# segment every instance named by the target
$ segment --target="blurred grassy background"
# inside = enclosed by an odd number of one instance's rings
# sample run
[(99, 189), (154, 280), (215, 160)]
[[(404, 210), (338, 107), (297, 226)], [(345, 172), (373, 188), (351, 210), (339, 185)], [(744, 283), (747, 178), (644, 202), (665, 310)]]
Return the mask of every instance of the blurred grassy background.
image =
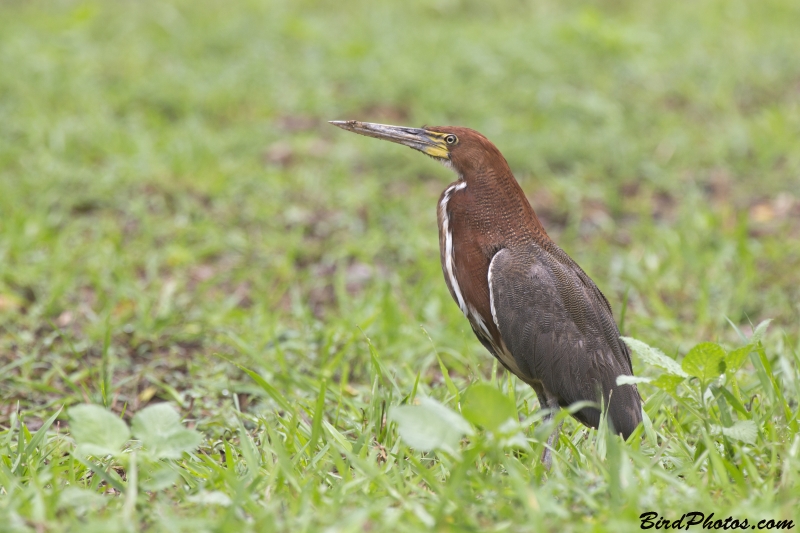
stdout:
[(397, 3), (310, 1), (175, 1), (164, 2), (5, 1), (0, 7), (0, 370), (0, 425), (8, 428), (18, 407), (33, 428), (62, 404), (101, 400), (100, 382), (109, 375), (113, 410), (132, 413), (152, 400), (176, 401), (211, 441), (230, 431), (235, 396), (242, 410), (260, 413), (271, 409), (246, 376), (213, 354), (222, 353), (264, 373), (291, 402), (317, 398), (316, 379), (331, 378), (362, 394), (371, 389), (368, 337), (383, 361), (409, 390), (418, 371), (430, 388), (442, 385), (434, 346), (455, 377), (487, 376), (493, 364), (448, 296), (439, 265), (435, 205), (449, 172), (409, 150), (346, 134), (326, 124), (327, 119), (351, 119), (410, 125), (456, 124), (480, 130), (503, 151), (551, 236), (594, 278), (610, 300), (625, 333), (676, 355), (703, 340), (736, 341), (726, 317), (745, 331), (763, 318), (774, 318), (774, 349), (797, 353), (800, 306), (800, 3), (789, 1), (512, 1), (434, 0)]

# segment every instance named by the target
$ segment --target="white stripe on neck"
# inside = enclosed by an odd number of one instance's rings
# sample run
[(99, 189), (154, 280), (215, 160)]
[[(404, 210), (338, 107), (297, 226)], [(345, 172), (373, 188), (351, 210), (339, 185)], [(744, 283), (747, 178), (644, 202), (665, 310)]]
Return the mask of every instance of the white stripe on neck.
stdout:
[(447, 210), (448, 203), (453, 193), (466, 188), (466, 182), (462, 180), (454, 184), (447, 189), (440, 204), (440, 209), (442, 220), (443, 231), (445, 239), (445, 271), (456, 298), (459, 308), (465, 316), (468, 316), (468, 310), (455, 274), (455, 262), (453, 246), (452, 232), (450, 226), (450, 219)]

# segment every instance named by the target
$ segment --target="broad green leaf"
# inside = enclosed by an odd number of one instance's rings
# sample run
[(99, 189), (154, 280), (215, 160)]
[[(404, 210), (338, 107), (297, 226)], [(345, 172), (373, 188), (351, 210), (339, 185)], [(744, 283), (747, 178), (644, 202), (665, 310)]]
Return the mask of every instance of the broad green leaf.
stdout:
[(462, 415), (470, 422), (475, 425), (481, 426), (491, 431), (497, 431), (498, 428), (509, 420), (517, 421), (518, 417), (516, 407), (510, 399), (495, 387), (487, 384), (479, 383), (470, 387), (466, 393), (462, 407)]
[(146, 408), (135, 415), (132, 421), (132, 432), (135, 437), (140, 440), (145, 451), (153, 458), (169, 458), (176, 459), (181, 457), (182, 453), (194, 450), (201, 442), (201, 435), (196, 431), (184, 428), (180, 421), (180, 417), (174, 407), (166, 403), (160, 403)]
[(66, 509), (70, 509), (79, 516), (85, 514), (90, 511), (102, 508), (107, 504), (108, 499), (94, 491), (82, 488), (71, 486), (67, 486), (62, 489), (58, 495), (58, 508), (62, 510)]
[(683, 382), (685, 378), (679, 376), (668, 374), (663, 374), (650, 383), (657, 387), (670, 393), (674, 393), (676, 390), (678, 385)]
[(705, 342), (697, 345), (690, 350), (682, 361), (682, 369), (690, 375), (698, 378), (704, 383), (724, 373), (725, 369), (725, 361), (726, 352), (722, 347), (714, 343)]
[(720, 429), (725, 436), (750, 444), (755, 444), (757, 436), (757, 427), (754, 421), (750, 420), (742, 420), (736, 422), (733, 426)]
[(754, 344), (748, 344), (730, 352), (726, 355), (725, 360), (727, 366), (727, 370), (734, 374), (744, 363), (750, 352), (754, 350)]
[(432, 399), (422, 397), (418, 399), (419, 404), (394, 407), (389, 414), (390, 419), (397, 423), (400, 436), (409, 446), (421, 451), (442, 450), (452, 453), (457, 453), (460, 439), (466, 434), (471, 434), (473, 430), (469, 424), (462, 416), (443, 405)]
[(666, 370), (671, 374), (683, 377), (689, 377), (686, 373), (675, 360), (667, 356), (659, 350), (650, 346), (643, 342), (629, 337), (621, 337), (622, 340), (643, 360), (653, 365), (658, 366)]
[(148, 491), (156, 491), (171, 487), (179, 480), (179, 473), (162, 462), (148, 464), (140, 474), (140, 480), (139, 485), (140, 489)]
[(81, 404), (69, 409), (70, 431), (78, 446), (78, 454), (85, 455), (101, 456), (117, 454), (121, 451), (122, 447), (130, 437), (130, 432), (125, 422), (109, 411), (97, 405), (89, 404)]

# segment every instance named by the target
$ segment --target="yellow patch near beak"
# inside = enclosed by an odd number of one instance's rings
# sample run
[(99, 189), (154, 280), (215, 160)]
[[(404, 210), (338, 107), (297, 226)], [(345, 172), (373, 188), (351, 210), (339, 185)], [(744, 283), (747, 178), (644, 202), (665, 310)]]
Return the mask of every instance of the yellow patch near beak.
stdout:
[(449, 159), (449, 152), (447, 148), (442, 145), (438, 144), (433, 146), (426, 146), (423, 151), (426, 154), (433, 157), (445, 159)]
[(450, 160), (449, 148), (445, 140), (448, 134), (439, 132), (425, 131), (425, 133), (429, 141), (433, 141), (434, 144), (425, 146), (421, 151), (426, 154), (435, 158)]

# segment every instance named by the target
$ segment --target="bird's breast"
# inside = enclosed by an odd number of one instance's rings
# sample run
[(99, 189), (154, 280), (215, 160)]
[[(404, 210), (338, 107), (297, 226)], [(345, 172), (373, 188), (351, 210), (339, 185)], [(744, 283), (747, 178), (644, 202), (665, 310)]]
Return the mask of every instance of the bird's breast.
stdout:
[(502, 242), (485, 223), (464, 181), (458, 181), (445, 190), (439, 201), (438, 214), (440, 245), (440, 255), (443, 273), (451, 295), (471, 324), (472, 328), (481, 341), (513, 372), (520, 375), (515, 362), (508, 351), (493, 320), (491, 309), (488, 275), (490, 262), (493, 256), (502, 246)]
[(463, 313), (469, 318), (469, 308), (473, 307), (480, 311), (489, 311), (481, 315), (491, 317), (489, 307), (488, 270), (492, 255), (491, 246), (487, 246), (486, 232), (480, 228), (470, 204), (470, 193), (464, 181), (458, 181), (446, 189), (440, 199), (438, 213), (440, 236), (440, 253), (443, 272), (454, 299)]

